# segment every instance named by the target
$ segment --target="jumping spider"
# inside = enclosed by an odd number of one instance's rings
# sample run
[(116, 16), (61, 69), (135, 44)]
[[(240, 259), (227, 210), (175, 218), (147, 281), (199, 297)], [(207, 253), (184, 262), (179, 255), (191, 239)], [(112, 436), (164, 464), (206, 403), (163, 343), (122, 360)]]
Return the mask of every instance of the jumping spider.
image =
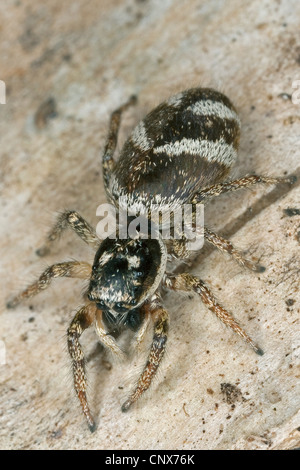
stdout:
[[(66, 228), (71, 228), (85, 242), (97, 249), (93, 266), (85, 262), (74, 261), (55, 264), (46, 269), (39, 279), (7, 304), (11, 308), (49, 286), (53, 278), (60, 277), (80, 278), (89, 280), (88, 297), (89, 301), (77, 312), (67, 331), (68, 350), (72, 359), (75, 389), (91, 431), (95, 431), (95, 422), (87, 402), (86, 393), (87, 385), (84, 362), (84, 356), (79, 340), (82, 333), (93, 325), (102, 344), (117, 355), (124, 356), (113, 332), (118, 328), (119, 332), (127, 328), (137, 332), (137, 343), (141, 342), (151, 320), (154, 332), (150, 351), (146, 364), (136, 385), (122, 407), (122, 411), (127, 411), (134, 402), (148, 389), (164, 355), (169, 327), (169, 315), (162, 302), (162, 289), (178, 291), (194, 292), (221, 321), (230, 327), (238, 334), (259, 354), (264, 354), (260, 348), (217, 301), (204, 282), (198, 277), (188, 273), (178, 274), (167, 270), (167, 259), (173, 258), (182, 259), (191, 255), (185, 239), (170, 239), (167, 244), (160, 236), (156, 239), (128, 238), (104, 239), (101, 243), (94, 229), (75, 211), (65, 211), (59, 217), (44, 246), (36, 252), (44, 256)], [(249, 187), (258, 183), (271, 184), (282, 182), (293, 182), (294, 178), (275, 178), (255, 176), (248, 176), (229, 182), (224, 182), (236, 158), (240, 132), (240, 122), (234, 107), (228, 98), (219, 92), (208, 88), (195, 88), (179, 93), (161, 104), (146, 116), (137, 126), (126, 142), (116, 163), (113, 158), (116, 146), (122, 111), (135, 102), (134, 96), (111, 115), (109, 131), (102, 160), (104, 183), (109, 201), (120, 211), (121, 195), (147, 216), (152, 208), (166, 202), (172, 209), (187, 203), (196, 205), (227, 192)], [(246, 259), (231, 243), (204, 226), (204, 238), (221, 251), (229, 253), (238, 263), (260, 273), (264, 268)]]

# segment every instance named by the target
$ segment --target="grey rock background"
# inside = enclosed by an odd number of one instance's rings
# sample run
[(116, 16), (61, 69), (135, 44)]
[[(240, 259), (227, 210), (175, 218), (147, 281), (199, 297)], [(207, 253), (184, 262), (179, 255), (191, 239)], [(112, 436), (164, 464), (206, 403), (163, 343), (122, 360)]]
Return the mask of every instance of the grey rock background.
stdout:
[(165, 299), (172, 321), (167, 355), (151, 390), (129, 413), (122, 414), (120, 409), (146, 358), (150, 337), (145, 342), (144, 351), (122, 364), (96, 353), (96, 336), (91, 330), (83, 336), (82, 342), (88, 357), (89, 396), (93, 411), (99, 422), (97, 433), (90, 435), (74, 395), (65, 334), (70, 321), (81, 302), (82, 282), (61, 279), (50, 289), (13, 311), (5, 310), (6, 299), (32, 281), (49, 263), (74, 258), (92, 261), (94, 253), (68, 232), (46, 259), (38, 259), (34, 250), (41, 245), (57, 211), (66, 208), (75, 208), (93, 224), (97, 224), (96, 207), (105, 201), (100, 161), (110, 113), (134, 92), (139, 96), (139, 104), (124, 115), (119, 147), (140, 118), (163, 99), (190, 86), (213, 86), (228, 94), (239, 109), (243, 127), (239, 159), (233, 177), (252, 173), (276, 176), (299, 173), (300, 109), (292, 84), (300, 78), (300, 3), (296, 0), (275, 1), (201, 0), (110, 0), (25, 2), (10, 0), (1, 11), (0, 48), (0, 78), (7, 86), (6, 105), (0, 105), (1, 283), (0, 339), (6, 350), (6, 365), (0, 365), (0, 448), (9, 449), (288, 449), (300, 446), (299, 391), (299, 329), (300, 215), (288, 216), (284, 211), (289, 208), (300, 208), (300, 183), (292, 187), (260, 188), (220, 197), (210, 204), (205, 213), (208, 224), (268, 267), (263, 274), (257, 275), (242, 269), (233, 261), (214, 251), (205, 249), (192, 269), (206, 281), (221, 301), (265, 350), (265, 355), (259, 358), (231, 332), (226, 329), (196, 298), (191, 299), (172, 294)]

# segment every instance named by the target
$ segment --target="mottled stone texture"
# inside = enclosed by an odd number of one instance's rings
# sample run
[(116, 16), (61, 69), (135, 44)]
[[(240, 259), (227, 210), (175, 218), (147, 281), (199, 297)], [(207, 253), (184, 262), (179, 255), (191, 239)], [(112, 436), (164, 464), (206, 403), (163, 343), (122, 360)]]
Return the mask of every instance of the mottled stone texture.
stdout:
[(286, 449), (299, 446), (299, 336), (300, 212), (285, 209), (300, 209), (300, 183), (291, 188), (260, 188), (222, 196), (209, 204), (205, 215), (208, 225), (227, 237), (268, 269), (260, 275), (249, 272), (215, 251), (205, 249), (191, 271), (205, 279), (218, 298), (233, 314), (265, 351), (265, 356), (258, 357), (232, 333), (223, 327), (198, 299), (169, 294), (165, 303), (171, 314), (170, 336), (166, 358), (151, 390), (127, 415), (121, 412), (120, 405), (126, 398), (144, 363), (150, 338), (146, 340), (143, 351), (123, 364), (98, 353), (94, 332), (87, 332), (81, 340), (88, 357), (89, 398), (99, 425), (95, 434), (90, 434), (72, 389), (71, 369), (66, 346), (66, 330), (76, 309), (81, 305), (82, 282), (68, 279), (56, 281), (52, 288), (14, 310), (7, 311), (4, 306), (7, 297), (21, 289), (49, 264), (67, 259), (92, 260), (93, 253), (69, 232), (46, 259), (37, 258), (35, 251), (42, 243), (56, 211), (66, 208), (76, 209), (95, 225), (97, 206), (105, 201), (100, 161), (110, 112), (135, 92), (139, 97), (138, 105), (124, 115), (120, 144), (131, 129), (146, 112), (172, 93), (191, 86), (213, 86), (228, 94), (238, 109), (242, 123), (241, 149), (233, 177), (252, 173), (277, 176), (299, 172), (300, 106), (296, 102), (292, 83), (300, 78), (299, 0), (255, 0), (251, 1), (153, 0), (27, 1), (7, 0), (1, 8), (0, 53), (0, 79), (5, 81), (7, 89), (6, 104), (0, 104), (0, 174), (1, 286), (0, 339), (6, 347), (6, 365), (0, 365), (0, 447), (7, 449)]

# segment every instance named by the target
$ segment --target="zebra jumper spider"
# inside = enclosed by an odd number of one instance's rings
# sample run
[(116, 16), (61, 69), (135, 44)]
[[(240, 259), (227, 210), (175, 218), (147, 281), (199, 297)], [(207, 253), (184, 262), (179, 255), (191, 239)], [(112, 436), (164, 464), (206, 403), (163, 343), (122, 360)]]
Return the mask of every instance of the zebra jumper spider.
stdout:
[[(187, 273), (177, 274), (166, 270), (167, 258), (183, 259), (191, 255), (184, 238), (168, 240), (168, 244), (162, 239), (122, 238), (99, 240), (93, 227), (74, 210), (62, 212), (50, 233), (44, 246), (36, 252), (44, 256), (66, 228), (71, 228), (82, 240), (96, 249), (93, 266), (83, 261), (74, 261), (58, 263), (47, 268), (38, 280), (8, 302), (9, 308), (47, 288), (53, 279), (59, 277), (81, 278), (89, 280), (88, 301), (76, 314), (67, 331), (68, 350), (72, 360), (75, 390), (91, 431), (95, 431), (96, 425), (88, 404), (86, 394), (87, 384), (83, 351), (79, 340), (82, 333), (93, 325), (101, 343), (119, 357), (124, 354), (117, 342), (116, 330), (120, 332), (127, 328), (137, 332), (137, 344), (142, 341), (150, 321), (153, 326), (153, 338), (147, 361), (136, 385), (122, 407), (122, 411), (127, 411), (149, 387), (165, 353), (169, 324), (169, 315), (162, 302), (162, 289), (194, 292), (223, 323), (231, 328), (249, 344), (257, 354), (264, 354), (261, 349), (238, 324), (227, 310), (219, 304), (205, 283), (199, 277)], [(294, 178), (274, 178), (250, 175), (224, 183), (236, 158), (240, 133), (240, 121), (232, 102), (221, 93), (209, 88), (195, 88), (181, 92), (165, 101), (149, 113), (136, 127), (124, 145), (117, 162), (113, 160), (122, 113), (137, 100), (133, 97), (111, 114), (109, 130), (102, 160), (104, 183), (109, 201), (119, 210), (120, 197), (124, 196), (147, 216), (152, 207), (158, 207), (163, 201), (173, 207), (188, 203), (195, 205), (206, 202), (212, 198), (240, 188), (247, 188), (259, 183), (274, 184), (281, 182), (293, 183)], [(204, 239), (222, 252), (229, 253), (239, 264), (260, 273), (264, 268), (244, 258), (243, 254), (228, 241), (204, 226)]]

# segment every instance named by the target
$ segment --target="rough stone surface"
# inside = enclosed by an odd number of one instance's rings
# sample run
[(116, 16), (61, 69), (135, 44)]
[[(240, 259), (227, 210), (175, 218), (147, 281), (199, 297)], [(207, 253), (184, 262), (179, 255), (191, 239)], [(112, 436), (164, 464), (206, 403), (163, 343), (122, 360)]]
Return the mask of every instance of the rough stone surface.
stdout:
[(90, 435), (74, 395), (65, 334), (70, 321), (81, 302), (82, 282), (62, 279), (47, 291), (11, 312), (4, 309), (7, 298), (27, 285), (47, 265), (56, 261), (74, 258), (92, 261), (93, 253), (69, 232), (46, 259), (38, 259), (34, 250), (41, 245), (56, 211), (73, 207), (96, 225), (96, 207), (105, 201), (100, 161), (110, 113), (133, 93), (139, 94), (139, 104), (124, 115), (120, 144), (145, 112), (176, 91), (192, 86), (214, 86), (228, 94), (236, 104), (242, 120), (243, 130), (239, 160), (234, 171), (234, 177), (253, 173), (274, 175), (299, 174), (300, 107), (292, 83), (300, 78), (299, 1), (254, 0), (250, 2), (230, 1), (172, 0), (98, 0), (63, 2), (56, 0), (43, 2), (10, 0), (2, 7), (0, 71), (7, 88), (6, 105), (0, 104), (1, 278), (0, 345), (6, 349), (6, 365), (0, 365), (0, 448), (7, 449), (289, 449), (300, 446), (299, 392), (300, 216), (285, 213), (288, 208), (300, 209), (300, 187), (260, 188), (220, 197), (211, 203), (205, 214), (207, 223), (266, 266), (267, 270), (259, 275), (244, 270), (219, 253), (205, 249), (191, 270), (207, 282), (221, 301), (264, 349), (266, 355), (258, 357), (230, 331), (226, 329), (198, 300), (171, 294), (165, 300), (171, 315), (171, 328), (167, 355), (150, 392), (125, 415), (119, 410), (144, 364), (150, 337), (146, 340), (143, 352), (122, 364), (108, 358), (111, 368), (96, 351), (96, 336), (89, 330), (81, 340), (88, 356), (89, 398), (99, 425), (97, 431)]

